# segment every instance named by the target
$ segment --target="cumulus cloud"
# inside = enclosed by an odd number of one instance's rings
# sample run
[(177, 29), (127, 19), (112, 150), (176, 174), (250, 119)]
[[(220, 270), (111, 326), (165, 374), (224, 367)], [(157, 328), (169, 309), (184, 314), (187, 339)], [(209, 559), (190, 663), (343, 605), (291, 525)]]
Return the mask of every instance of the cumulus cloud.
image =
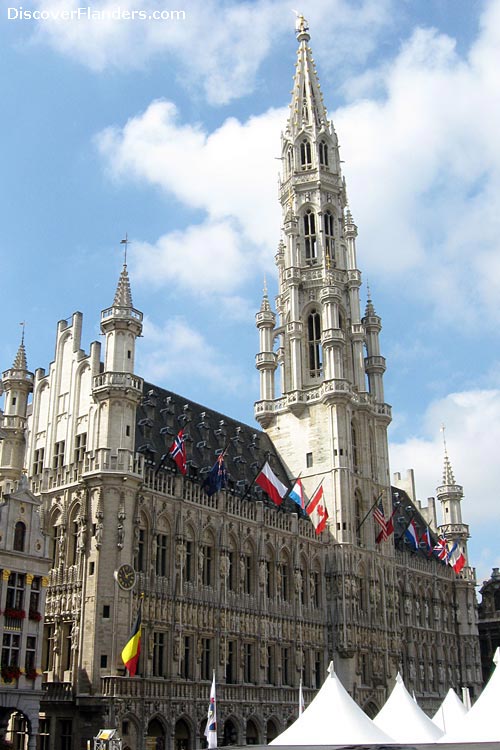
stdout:
[[(123, 0), (118, 4), (115, 0), (93, 0), (92, 11), (101, 13), (100, 20), (81, 18), (72, 21), (56, 20), (58, 11), (76, 10), (82, 5), (80, 0), (35, 0), (34, 6), (51, 14), (37, 29), (37, 39), (97, 72), (110, 68), (118, 70), (145, 67), (153, 58), (163, 58), (173, 65), (176, 77), (185, 85), (202, 90), (210, 103), (223, 104), (254, 90), (260, 66), (275, 42), (283, 35), (293, 33), (293, 18), (289, 3), (284, 0), (258, 0), (254, 2), (221, 2), (217, 0), (186, 0), (181, 4), (184, 15), (180, 20), (173, 12), (163, 21), (152, 20), (152, 13), (166, 10), (165, 0)], [(317, 0), (308, 10), (308, 17), (318, 30), (318, 49), (331, 63), (344, 59), (347, 52), (350, 61), (363, 60), (373, 48), (380, 30), (390, 22), (393, 0), (361, 0), (354, 4), (347, 0)], [(144, 12), (146, 19), (117, 20), (112, 16), (118, 5), (122, 12)]]
[(448, 455), (455, 472), (455, 480), (464, 487), (465, 498), (463, 505), (464, 523), (478, 524), (487, 517), (491, 523), (500, 521), (500, 508), (495, 487), (492, 483), (490, 469), (498, 464), (498, 446), (500, 442), (500, 389), (484, 389), (453, 393), (430, 404), (422, 418), (421, 434), (410, 436), (402, 442), (390, 442), (391, 470), (403, 472), (409, 467), (415, 470), (417, 493), (420, 499), (435, 495), (435, 490), (442, 482), (443, 460), (443, 444), (441, 425), (445, 424)]
[(453, 39), (432, 29), (418, 28), (403, 45), (396, 58), (379, 69), (346, 84), (345, 93), (356, 97), (335, 113), (334, 118), (340, 137), (353, 213), (360, 227), (359, 255), (371, 277), (406, 278), (408, 294), (428, 301), (444, 320), (476, 325), (480, 317), (489, 312), (498, 320), (496, 300), (500, 285), (499, 240), (500, 218), (496, 209), (500, 200), (500, 152), (497, 134), (500, 129), (500, 99), (495, 91), (493, 71), (500, 67), (500, 2), (489, 2), (483, 15), (480, 34), (466, 57), (459, 56)]

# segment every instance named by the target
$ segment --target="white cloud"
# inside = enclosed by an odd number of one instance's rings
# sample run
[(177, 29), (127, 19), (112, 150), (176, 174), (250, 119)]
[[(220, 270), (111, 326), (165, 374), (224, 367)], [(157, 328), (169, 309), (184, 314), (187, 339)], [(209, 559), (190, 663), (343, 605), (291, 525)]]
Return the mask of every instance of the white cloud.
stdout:
[[(144, 324), (144, 337), (143, 344), (138, 350), (138, 369), (146, 380), (162, 385), (166, 383), (168, 388), (182, 393), (189, 390), (193, 398), (200, 397), (205, 389), (220, 390), (230, 393), (236, 393), (246, 385), (245, 377), (229, 356), (223, 355), (180, 315), (166, 320), (160, 327), (145, 317)], [(199, 391), (198, 397), (195, 390)]]
[(464, 487), (463, 516), (464, 523), (477, 524), (487, 518), (492, 525), (500, 520), (500, 507), (495, 486), (492, 482), (492, 472), (498, 463), (498, 447), (500, 443), (500, 389), (465, 391), (451, 394), (430, 404), (422, 418), (422, 436), (410, 436), (403, 443), (390, 443), (391, 470), (403, 473), (408, 468), (414, 468), (419, 500), (435, 494), (435, 489), (442, 483), (443, 459), (443, 447), (441, 425), (445, 423), (448, 454), (455, 473), (455, 480)]
[(438, 312), (441, 320), (474, 326), (488, 312), (498, 322), (498, 295), (500, 288), (500, 220), (497, 208), (500, 201), (500, 151), (497, 134), (500, 130), (500, 103), (493, 74), (500, 66), (500, 1), (487, 4), (483, 17), (480, 35), (466, 58), (460, 57), (451, 38), (432, 29), (417, 29), (394, 60), (354, 81), (345, 83), (345, 93), (355, 91), (356, 99), (335, 113), (334, 118), (340, 138), (353, 214), (360, 227), (359, 256), (370, 278), (383, 277), (389, 281), (399, 278), (406, 280), (406, 293), (419, 299)]
[[(281, 35), (292, 35), (294, 22), (289, 3), (285, 0), (258, 0), (254, 2), (220, 2), (216, 0), (184, 0), (182, 6), (186, 20), (105, 20), (85, 20), (62, 21), (46, 20), (38, 26), (37, 39), (49, 44), (58, 51), (97, 72), (107, 68), (126, 69), (145, 67), (151, 59), (161, 56), (167, 59), (183, 85), (202, 87), (209, 102), (223, 104), (254, 90), (260, 65)], [(391, 19), (389, 10), (394, 0), (362, 0), (354, 5), (347, 0), (317, 0), (308, 7), (308, 17), (313, 26), (318, 29), (318, 47), (329, 61), (342, 60), (348, 52), (348, 59), (360, 61), (372, 50), (379, 32)], [(119, 6), (122, 11), (145, 11), (149, 16), (154, 11), (167, 9), (164, 0), (122, 0), (119, 4), (114, 0), (93, 0), (92, 10), (110, 13)], [(35, 0), (35, 7), (48, 11), (76, 10), (83, 4), (78, 0)]]

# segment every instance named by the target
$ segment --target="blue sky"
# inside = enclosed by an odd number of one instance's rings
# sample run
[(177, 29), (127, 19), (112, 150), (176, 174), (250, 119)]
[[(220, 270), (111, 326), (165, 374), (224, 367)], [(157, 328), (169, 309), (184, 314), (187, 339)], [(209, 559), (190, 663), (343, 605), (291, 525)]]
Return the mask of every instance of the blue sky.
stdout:
[[(0, 11), (2, 108), (0, 150), (2, 326), (0, 367), (10, 367), (18, 345), (21, 320), (26, 320), (26, 342), (30, 368), (47, 367), (53, 355), (56, 322), (78, 309), (84, 313), (84, 346), (99, 337), (99, 311), (111, 303), (122, 260), (119, 242), (127, 231), (132, 241), (129, 263), (135, 305), (146, 314), (145, 335), (138, 347), (137, 371), (155, 382), (251, 424), (259, 386), (253, 360), (259, 343), (254, 324), (266, 273), (272, 296), (276, 291), (274, 255), (281, 234), (277, 195), (279, 133), (286, 119), (295, 60), (294, 5), (278, 0), (243, 3), (213, 0), (172, 5), (164, 0), (122, 0), (121, 10), (184, 10), (185, 20), (21, 20), (19, 6), (9, 0)], [(338, 133), (351, 210), (358, 225), (358, 262), (383, 322), (382, 348), (387, 360), (386, 399), (394, 408), (390, 434), (392, 471), (415, 468), (418, 496), (425, 500), (440, 482), (443, 459), (441, 424), (445, 422), (448, 448), (457, 481), (464, 485), (463, 521), (471, 524), (470, 552), (481, 582), (500, 561), (500, 510), (496, 490), (500, 425), (499, 325), (500, 257), (500, 101), (497, 71), (500, 67), (500, 0), (318, 0), (306, 3), (313, 50), (326, 103)], [(55, 15), (87, 5), (76, 0), (39, 0), (22, 4), (23, 10)], [(91, 11), (111, 10), (119, 4), (94, 0)]]

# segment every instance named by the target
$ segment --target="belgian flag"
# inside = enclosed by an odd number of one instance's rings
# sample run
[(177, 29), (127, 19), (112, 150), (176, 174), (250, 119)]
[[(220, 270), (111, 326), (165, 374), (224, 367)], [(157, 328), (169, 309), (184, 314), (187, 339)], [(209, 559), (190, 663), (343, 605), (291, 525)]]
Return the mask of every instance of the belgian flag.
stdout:
[(136, 673), (141, 649), (142, 623), (142, 604), (143, 600), (141, 596), (136, 619), (129, 639), (121, 653), (121, 657), (129, 674), (130, 677), (134, 677)]

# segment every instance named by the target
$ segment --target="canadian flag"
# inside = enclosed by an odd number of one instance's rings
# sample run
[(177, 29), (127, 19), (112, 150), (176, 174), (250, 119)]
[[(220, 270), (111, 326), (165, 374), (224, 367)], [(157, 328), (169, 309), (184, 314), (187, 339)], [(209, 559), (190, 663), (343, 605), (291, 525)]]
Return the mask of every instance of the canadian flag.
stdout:
[(328, 514), (324, 502), (322, 485), (316, 491), (308, 504), (306, 508), (306, 512), (309, 516), (315, 528), (316, 534), (320, 534), (324, 529), (328, 518)]

